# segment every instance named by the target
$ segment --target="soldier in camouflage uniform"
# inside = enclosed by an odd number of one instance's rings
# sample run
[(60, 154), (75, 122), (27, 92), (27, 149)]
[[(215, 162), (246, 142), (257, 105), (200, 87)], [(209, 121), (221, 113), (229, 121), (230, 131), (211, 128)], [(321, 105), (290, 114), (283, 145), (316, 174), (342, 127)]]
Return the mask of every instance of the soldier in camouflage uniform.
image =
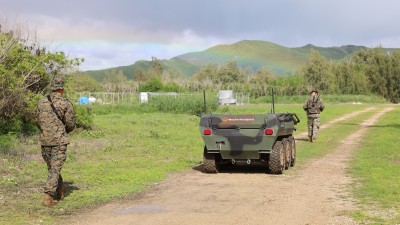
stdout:
[(56, 198), (60, 200), (64, 199), (64, 189), (63, 180), (60, 172), (62, 168), (63, 164), (66, 159), (66, 154), (67, 146), (69, 143), (68, 133), (74, 129), (75, 125), (75, 113), (71, 102), (67, 99), (62, 97), (64, 90), (64, 82), (62, 78), (54, 78), (51, 82), (52, 93), (39, 101), (36, 111), (37, 122), (41, 132), (40, 135), (40, 139), (43, 158), (47, 164), (48, 172), (48, 178), (44, 188), (45, 197), (42, 203), (47, 206), (54, 205), (57, 203)]
[(303, 106), (303, 109), (307, 112), (308, 124), (308, 136), (311, 142), (315, 143), (317, 138), (318, 132), (320, 125), (320, 114), (324, 109), (324, 105), (322, 101), (319, 97), (318, 92), (314, 90), (310, 92), (310, 98), (308, 98), (305, 102)]

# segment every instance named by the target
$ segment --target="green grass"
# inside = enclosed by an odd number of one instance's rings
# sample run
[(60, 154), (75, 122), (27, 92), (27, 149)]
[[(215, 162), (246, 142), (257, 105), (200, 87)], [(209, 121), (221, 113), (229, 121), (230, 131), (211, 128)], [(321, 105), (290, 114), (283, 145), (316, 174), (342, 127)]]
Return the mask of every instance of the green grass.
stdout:
[[(68, 189), (72, 191), (63, 202), (50, 209), (41, 206), (42, 197), (41, 188), (46, 178), (46, 169), (40, 154), (39, 144), (25, 145), (26, 151), (32, 153), (13, 157), (1, 155), (0, 173), (3, 175), (0, 180), (0, 201), (2, 210), (0, 212), (0, 224), (6, 223), (37, 223), (41, 220), (47, 223), (52, 223), (54, 215), (70, 214), (83, 207), (88, 207), (139, 191), (160, 180), (164, 179), (167, 174), (171, 172), (184, 170), (200, 163), (202, 156), (202, 142), (198, 129), (198, 117), (189, 115), (156, 113), (111, 113), (111, 114), (95, 116), (96, 129), (72, 134), (72, 143), (68, 148), (68, 157), (63, 168), (64, 179), (68, 184)], [(23, 208), (26, 213), (21, 214), (19, 210)]]
[(362, 224), (385, 224), (386, 222), (385, 220), (377, 216), (372, 215), (368, 214), (361, 210), (355, 210), (357, 211), (347, 212), (345, 214), (351, 217), (357, 221)]
[[(113, 105), (107, 105), (94, 104), (90, 105), (90, 107), (96, 115), (103, 115), (113, 113), (134, 113), (132, 112), (141, 113), (163, 112), (176, 113), (185, 113), (195, 115), (204, 112), (204, 97), (202, 93), (195, 93), (193, 94), (182, 94), (174, 96), (175, 95), (156, 95), (150, 96), (147, 103), (140, 103), (138, 98), (135, 95), (135, 98), (128, 98), (121, 102)], [(208, 111), (215, 111), (218, 107), (218, 99), (215, 97), (217, 93), (210, 93), (212, 92), (206, 94), (206, 103)]]
[[(344, 138), (357, 130), (360, 123), (366, 119), (370, 117), (377, 112), (377, 109), (371, 111), (363, 113), (357, 116), (345, 121), (341, 121), (337, 123), (333, 126), (323, 130), (320, 130), (316, 144), (311, 144), (307, 138), (302, 141), (300, 140), (296, 143), (298, 151), (297, 152), (297, 156), (299, 160), (299, 163), (295, 169), (299, 169), (306, 161), (315, 157), (321, 157), (327, 154), (336, 148)], [(322, 121), (320, 125), (323, 125)]]
[[(348, 103), (357, 104), (378, 103), (387, 103), (389, 102), (382, 97), (374, 95), (370, 94), (372, 95), (322, 95), (321, 98), (322, 99), (324, 103)], [(303, 104), (305, 100), (309, 97), (305, 95), (290, 95), (286, 96), (275, 96), (275, 102), (286, 104)], [(265, 97), (260, 97), (255, 99), (251, 99), (252, 104), (253, 103), (268, 103), (272, 102), (272, 100), (270, 96), (263, 96)]]
[(357, 181), (357, 185), (354, 186), (354, 193), (366, 210), (362, 213), (369, 215), (369, 211), (391, 210), (395, 212), (390, 216), (380, 215), (380, 219), (384, 220), (386, 224), (400, 224), (400, 218), (400, 153), (398, 145), (400, 140), (399, 136), (400, 126), (399, 118), (400, 108), (395, 106), (395, 110), (389, 112), (375, 125), (370, 128), (367, 136), (361, 147), (357, 150), (350, 171)]
[[(188, 169), (201, 163), (203, 146), (198, 129), (199, 118), (189, 114), (135, 112), (127, 108), (114, 108), (110, 112), (103, 108), (93, 108), (94, 120), (96, 125), (93, 130), (87, 131), (73, 132), (68, 150), (68, 156), (62, 172), (65, 180), (68, 184), (69, 195), (55, 207), (49, 208), (41, 206), (41, 201), (43, 196), (41, 188), (46, 178), (46, 171), (45, 164), (41, 158), (39, 144), (36, 138), (26, 138), (20, 139), (18, 144), (12, 151), (16, 154), (1, 154), (0, 173), (0, 224), (22, 224), (55, 223), (61, 216), (75, 213), (85, 208), (89, 208), (114, 199), (131, 197), (136, 193), (165, 178), (167, 174)], [(342, 122), (320, 133), (320, 143), (313, 145), (299, 141), (298, 146), (298, 162), (300, 166), (308, 159), (324, 155), (345, 136), (357, 128), (357, 123), (375, 112), (367, 112), (349, 121)], [(367, 105), (327, 105), (327, 110), (323, 112), (321, 120), (323, 124), (344, 114), (359, 110), (365, 109)], [(264, 113), (270, 110), (269, 105), (252, 105), (246, 106), (223, 107), (215, 112), (240, 113)], [(276, 105), (276, 112), (296, 112), (302, 121), (297, 127), (299, 132), (306, 130), (306, 123), (305, 114), (300, 105)], [(324, 145), (328, 141), (330, 146)]]

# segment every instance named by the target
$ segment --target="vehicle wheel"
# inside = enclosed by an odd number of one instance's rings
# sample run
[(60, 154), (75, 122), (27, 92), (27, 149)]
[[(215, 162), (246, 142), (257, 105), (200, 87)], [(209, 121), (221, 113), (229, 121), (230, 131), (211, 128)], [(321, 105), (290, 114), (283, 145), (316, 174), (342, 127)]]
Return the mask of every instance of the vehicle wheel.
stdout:
[(292, 168), (295, 164), (296, 160), (296, 145), (294, 137), (290, 136), (292, 137), (289, 137), (289, 143), (291, 150), (291, 161), (290, 165)]
[(289, 140), (286, 138), (285, 137), (282, 141), (283, 146), (285, 154), (285, 168), (287, 171), (290, 167), (291, 161), (291, 150)]
[(217, 155), (213, 154), (207, 153), (207, 149), (208, 148), (204, 147), (204, 151), (203, 158), (204, 168), (205, 172), (210, 173), (218, 173), (217, 167), (216, 156)]
[(271, 173), (278, 174), (282, 174), (284, 170), (285, 164), (285, 150), (283, 145), (281, 141), (276, 141), (270, 154), (269, 161), (269, 169)]

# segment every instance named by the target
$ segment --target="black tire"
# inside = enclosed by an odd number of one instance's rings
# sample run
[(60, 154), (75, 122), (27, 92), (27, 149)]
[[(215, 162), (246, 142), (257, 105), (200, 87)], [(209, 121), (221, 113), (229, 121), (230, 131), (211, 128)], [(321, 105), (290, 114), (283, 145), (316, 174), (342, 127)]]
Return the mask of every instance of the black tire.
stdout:
[(282, 141), (283, 147), (285, 154), (285, 168), (287, 171), (290, 167), (291, 161), (291, 155), (292, 157), (290, 145), (288, 138), (284, 138)]
[(207, 153), (207, 149), (208, 148), (204, 147), (203, 161), (204, 167), (204, 171), (207, 173), (218, 173), (216, 158), (216, 155), (214, 154)]
[(290, 136), (292, 137), (289, 137), (289, 143), (291, 150), (291, 161), (290, 166), (293, 167), (295, 165), (296, 161), (296, 145), (294, 137)]
[(270, 172), (274, 174), (282, 174), (284, 170), (285, 164), (285, 150), (283, 145), (281, 141), (276, 141), (270, 154), (269, 160), (269, 164), (268, 162)]

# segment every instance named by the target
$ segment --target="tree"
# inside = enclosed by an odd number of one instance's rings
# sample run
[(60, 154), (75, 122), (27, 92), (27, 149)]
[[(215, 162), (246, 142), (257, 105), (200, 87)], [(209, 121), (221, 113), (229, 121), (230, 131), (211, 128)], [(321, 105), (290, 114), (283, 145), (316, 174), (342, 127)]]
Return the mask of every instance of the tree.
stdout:
[(277, 75), (272, 72), (271, 70), (267, 69), (264, 68), (257, 71), (254, 77), (251, 78), (250, 82), (250, 86), (252, 93), (252, 95), (256, 97), (265, 96), (269, 94), (270, 90), (270, 84), (273, 80), (277, 79)]
[(391, 93), (390, 99), (391, 97), (391, 102), (395, 103), (399, 103), (400, 101), (400, 53), (398, 50), (397, 52), (393, 52), (392, 57), (393, 62), (392, 62), (394, 66), (391, 80), (390, 84), (391, 88), (390, 94)]
[(162, 90), (163, 88), (163, 84), (160, 77), (156, 76), (151, 78), (145, 83), (139, 87), (139, 91), (142, 92), (157, 92)]
[(244, 78), (244, 82), (248, 84), (254, 75), (254, 71), (252, 67), (250, 66), (248, 66), (244, 68), (240, 68), (240, 72)]
[(400, 52), (385, 52), (382, 47), (376, 47), (378, 48), (363, 50), (356, 53), (352, 59), (352, 60), (357, 66), (358, 71), (365, 74), (369, 81), (371, 92), (381, 96), (394, 103), (400, 101), (399, 87), (400, 79)]
[(278, 76), (270, 70), (263, 68), (265, 69), (261, 69), (256, 72), (255, 76), (251, 78), (250, 83), (255, 84), (268, 84), (272, 81), (278, 78)]
[(217, 82), (216, 80), (217, 78), (218, 68), (216, 64), (208, 64), (199, 69), (192, 77), (192, 80), (196, 82), (200, 88), (198, 89), (205, 89), (215, 86), (213, 85)]
[(3, 121), (11, 121), (17, 116), (21, 117), (25, 122), (33, 119), (33, 114), (37, 101), (47, 90), (50, 80), (55, 76), (63, 76), (70, 73), (78, 67), (83, 60), (79, 58), (70, 59), (62, 52), (51, 52), (39, 44), (36, 39), (28, 29), (23, 29), (17, 25), (6, 27), (8, 24), (1, 24), (0, 39), (0, 119)]
[(128, 84), (127, 86), (128, 80), (126, 76), (125, 76), (121, 70), (115, 71), (117, 70), (110, 70), (112, 71), (107, 71), (105, 77), (104, 77), (102, 82), (104, 89), (108, 92), (125, 92), (129, 89)]
[(144, 82), (148, 80), (147, 74), (141, 69), (137, 68), (136, 68), (134, 72), (134, 80), (138, 82)]
[(102, 91), (102, 87), (95, 79), (84, 73), (79, 71), (76, 72), (71, 74), (67, 77), (65, 81), (67, 90), (73, 92), (98, 92)]
[(325, 93), (335, 93), (336, 89), (336, 85), (333, 73), (332, 74), (331, 63), (327, 61), (327, 59), (320, 55), (318, 51), (312, 49), (311, 53), (310, 60), (304, 67), (302, 71), (303, 77), (304, 75), (305, 80), (308, 84), (310, 89), (317, 89)]
[(156, 57), (152, 57), (152, 69), (151, 69), (156, 75), (161, 76), (164, 71), (164, 67), (163, 66), (160, 62)]
[(221, 66), (221, 67), (218, 71), (216, 80), (219, 83), (225, 84), (239, 82), (244, 82), (244, 78), (243, 74), (241, 74), (236, 62), (235, 61), (231, 61), (226, 64)]
[(338, 91), (338, 93), (343, 94), (365, 94), (369, 93), (369, 83), (368, 79), (363, 72), (359, 71), (354, 63), (347, 61), (348, 62), (336, 63), (333, 64), (333, 74), (335, 74)]

